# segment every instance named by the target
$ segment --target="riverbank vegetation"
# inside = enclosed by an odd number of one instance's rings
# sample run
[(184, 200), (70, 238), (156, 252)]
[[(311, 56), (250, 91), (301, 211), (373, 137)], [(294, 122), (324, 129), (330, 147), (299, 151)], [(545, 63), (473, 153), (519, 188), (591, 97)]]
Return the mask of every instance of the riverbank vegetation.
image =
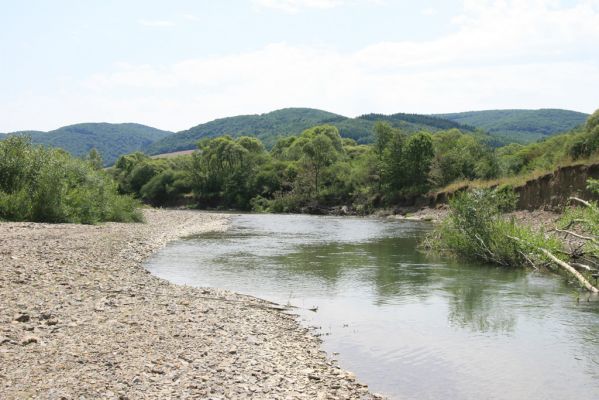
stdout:
[(133, 195), (153, 205), (173, 205), (192, 202), (202, 208), (232, 208), (246, 210), (280, 212), (316, 212), (327, 207), (348, 206), (360, 213), (367, 213), (377, 207), (407, 202), (431, 189), (460, 178), (483, 179), (495, 177), (499, 172), (492, 148), (472, 135), (453, 129), (433, 135), (425, 131), (409, 135), (385, 122), (377, 122), (373, 134), (376, 143), (370, 145), (358, 144), (354, 140), (341, 137), (337, 128), (331, 125), (321, 125), (305, 130), (301, 135), (281, 138), (268, 150), (259, 139), (245, 136), (234, 138), (227, 135), (199, 142), (197, 151), (192, 155), (156, 159), (137, 153), (121, 157), (112, 170), (122, 192)]
[(543, 140), (525, 145), (514, 143), (498, 148), (494, 151), (499, 167), (500, 174), (494, 179), (487, 180), (483, 179), (458, 179), (439, 189), (440, 192), (452, 193), (467, 188), (486, 188), (509, 185), (516, 186), (564, 166), (593, 163), (599, 162), (599, 109), (588, 118), (584, 125), (562, 134), (553, 136)]
[[(513, 211), (516, 200), (515, 194), (507, 188), (491, 190), (475, 190), (458, 194), (450, 202), (450, 211), (448, 217), (424, 240), (423, 247), (429, 250), (453, 254), (459, 257), (507, 267), (525, 267), (553, 269), (563, 272), (576, 279), (580, 285), (592, 292), (599, 293), (598, 289), (590, 283), (592, 272), (597, 270), (599, 263), (599, 209), (596, 202), (589, 202), (575, 198), (571, 200), (583, 206), (568, 208), (556, 226), (549, 232), (521, 225), (506, 213)], [(589, 187), (596, 192), (599, 188), (599, 182), (590, 180)]]
[(368, 213), (379, 207), (393, 207), (413, 204), (416, 199), (431, 191), (457, 190), (465, 186), (472, 187), (499, 186), (512, 183), (565, 164), (592, 160), (599, 152), (599, 117), (597, 112), (590, 117), (585, 125), (570, 132), (527, 145), (514, 143), (494, 149), (486, 136), (475, 132), (465, 132), (455, 128), (433, 132), (424, 131), (407, 133), (387, 122), (378, 121), (373, 125), (372, 144), (360, 144), (350, 138), (343, 138), (334, 125), (319, 125), (306, 130), (301, 135), (281, 137), (269, 149), (256, 137), (227, 135), (201, 140), (196, 151), (191, 155), (155, 159), (138, 152), (122, 156), (111, 170), (122, 193), (132, 195), (154, 206), (188, 205), (203, 208), (237, 209), (270, 212), (323, 212), (336, 208), (352, 209), (357, 213)]
[(130, 196), (118, 194), (117, 185), (108, 173), (101, 170), (101, 160), (97, 152), (91, 152), (87, 160), (74, 158), (63, 150), (32, 145), (29, 138), (14, 136), (0, 142), (0, 220), (48, 222), (67, 222), (91, 224), (104, 221), (119, 221), (128, 222), (139, 221), (143, 218), (138, 208), (139, 202)]

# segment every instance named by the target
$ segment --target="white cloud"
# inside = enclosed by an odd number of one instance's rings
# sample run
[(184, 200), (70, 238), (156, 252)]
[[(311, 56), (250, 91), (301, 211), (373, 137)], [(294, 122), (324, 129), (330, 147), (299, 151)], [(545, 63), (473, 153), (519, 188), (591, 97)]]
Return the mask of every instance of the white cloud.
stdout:
[(290, 13), (295, 13), (303, 9), (310, 8), (318, 8), (322, 9), (333, 8), (343, 4), (346, 1), (340, 0), (253, 0), (253, 3), (257, 5), (257, 6), (274, 9)]
[(39, 123), (70, 120), (67, 116), (77, 115), (79, 120), (137, 121), (168, 129), (179, 130), (219, 117), (241, 114), (265, 112), (284, 107), (301, 106), (320, 108), (348, 115), (356, 115), (368, 112), (408, 112), (429, 113), (494, 108), (525, 108), (558, 107), (590, 112), (599, 106), (599, 51), (599, 3), (588, 1), (569, 8), (559, 8), (554, 1), (507, 1), (487, 2), (483, 8), (480, 1), (466, 1), (463, 14), (455, 20), (455, 32), (433, 40), (418, 42), (388, 42), (374, 44), (354, 52), (341, 52), (326, 48), (301, 47), (282, 43), (268, 45), (258, 50), (235, 54), (193, 59), (162, 65), (117, 64), (111, 71), (95, 74), (75, 90), (52, 99), (25, 97), (1, 106), (13, 120), (30, 120), (23, 105), (35, 104), (36, 109), (42, 110)]
[(183, 18), (189, 21), (198, 22), (202, 21), (204, 20), (200, 17), (196, 15), (192, 14), (187, 14), (183, 15)]
[(423, 9), (422, 8), (421, 13), (422, 15), (429, 16), (435, 15), (437, 13), (437, 9), (433, 7), (427, 7)]
[(174, 22), (167, 20), (148, 20), (142, 19), (138, 21), (138, 23), (143, 26), (155, 28), (164, 28), (171, 27), (175, 25)]

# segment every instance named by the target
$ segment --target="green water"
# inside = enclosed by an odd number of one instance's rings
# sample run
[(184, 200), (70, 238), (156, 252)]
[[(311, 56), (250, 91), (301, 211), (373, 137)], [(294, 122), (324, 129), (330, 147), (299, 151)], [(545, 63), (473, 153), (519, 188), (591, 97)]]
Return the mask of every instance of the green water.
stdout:
[[(431, 227), (426, 223), (369, 219), (320, 217), (297, 215), (241, 215), (233, 217), (231, 229), (225, 233), (205, 235), (172, 243), (147, 263), (147, 268), (156, 275), (181, 284), (224, 288), (299, 307), (299, 319), (323, 339), (323, 348), (345, 368), (351, 370), (374, 391), (399, 399), (599, 399), (599, 300), (583, 295), (578, 303), (574, 288), (561, 277), (519, 270), (509, 270), (430, 257), (416, 250), (417, 243)], [(318, 312), (306, 311), (317, 306)]]

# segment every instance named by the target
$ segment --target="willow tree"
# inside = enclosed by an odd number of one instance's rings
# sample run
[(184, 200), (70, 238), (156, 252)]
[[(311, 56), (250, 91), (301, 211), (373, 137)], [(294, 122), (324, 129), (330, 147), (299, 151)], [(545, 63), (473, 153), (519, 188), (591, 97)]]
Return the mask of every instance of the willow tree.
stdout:
[(192, 186), (196, 197), (202, 205), (231, 207), (243, 209), (247, 209), (252, 196), (251, 183), (254, 176), (267, 155), (261, 142), (257, 138), (241, 137), (235, 140), (228, 135), (202, 141), (198, 144), (199, 150), (193, 155)]

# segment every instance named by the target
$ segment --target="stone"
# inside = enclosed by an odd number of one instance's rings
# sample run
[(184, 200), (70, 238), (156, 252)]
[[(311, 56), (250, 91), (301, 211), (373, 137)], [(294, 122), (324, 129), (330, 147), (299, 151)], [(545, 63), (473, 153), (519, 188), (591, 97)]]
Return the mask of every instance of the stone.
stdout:
[(172, 398), (232, 398), (313, 399), (317, 398), (372, 399), (371, 395), (353, 380), (334, 373), (341, 370), (327, 363), (327, 355), (321, 352), (313, 334), (301, 327), (295, 318), (280, 311), (271, 303), (219, 289), (179, 286), (152, 276), (143, 266), (143, 261), (169, 241), (187, 235), (226, 228), (229, 216), (191, 211), (155, 210), (145, 209), (145, 224), (108, 223), (97, 225), (0, 223), (0, 253), (18, 256), (19, 262), (3, 264), (0, 322), (0, 398), (51, 398), (80, 399), (103, 398), (159, 399)]
[(25, 336), (21, 342), (21, 345), (25, 346), (31, 344), (37, 343), (39, 342), (39, 338), (37, 336), (29, 335), (27, 336)]
[(30, 321), (30, 317), (28, 314), (22, 313), (21, 314), (17, 314), (14, 319), (15, 321), (23, 323), (25, 322), (29, 322)]

